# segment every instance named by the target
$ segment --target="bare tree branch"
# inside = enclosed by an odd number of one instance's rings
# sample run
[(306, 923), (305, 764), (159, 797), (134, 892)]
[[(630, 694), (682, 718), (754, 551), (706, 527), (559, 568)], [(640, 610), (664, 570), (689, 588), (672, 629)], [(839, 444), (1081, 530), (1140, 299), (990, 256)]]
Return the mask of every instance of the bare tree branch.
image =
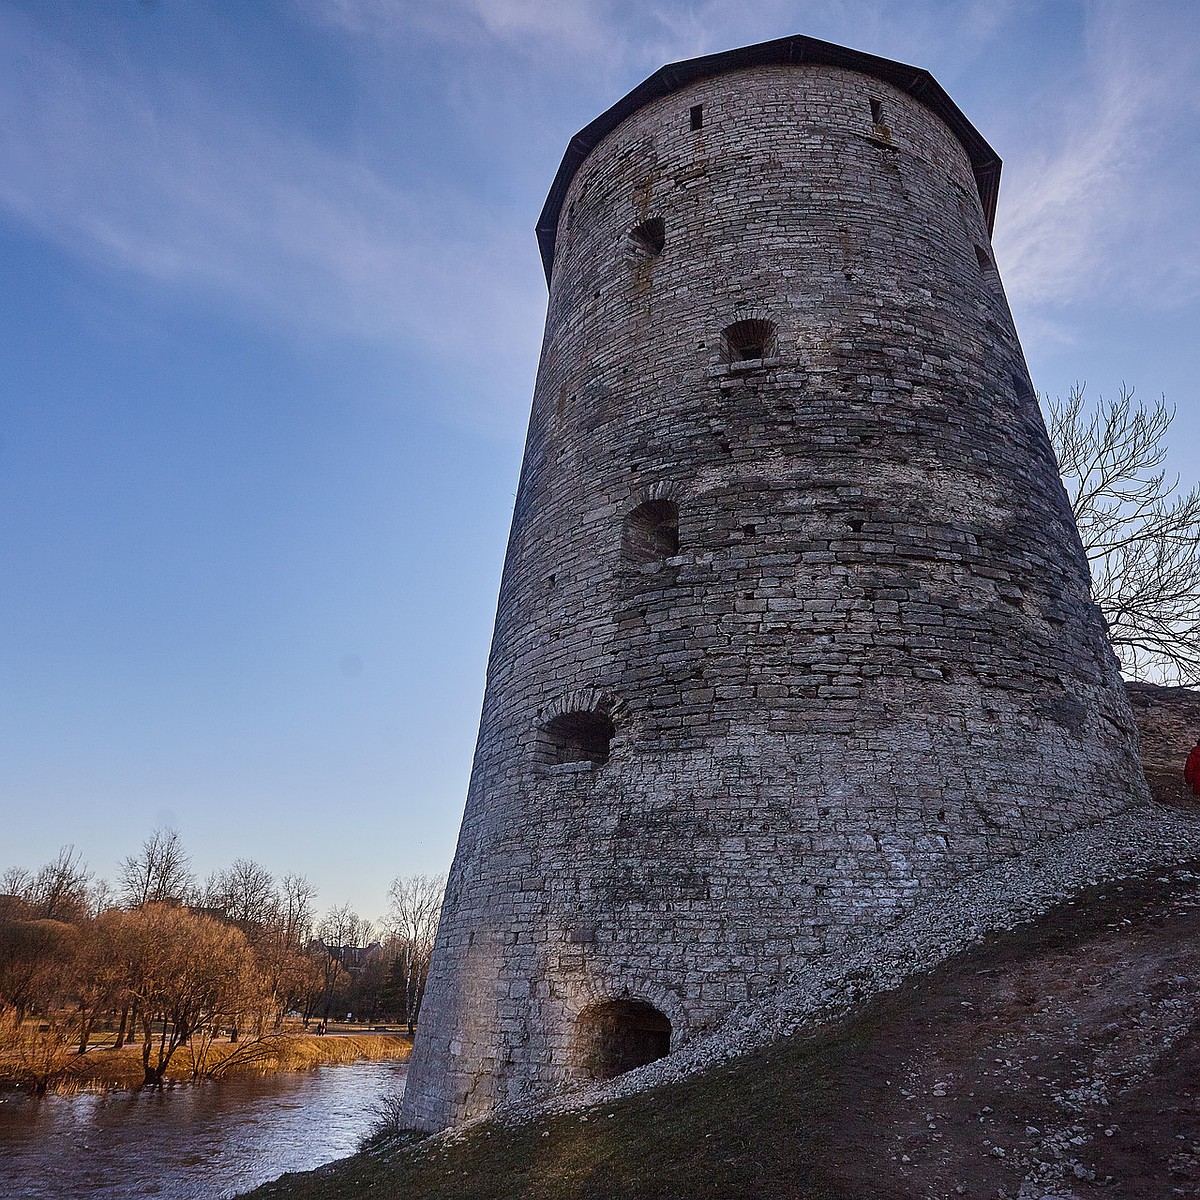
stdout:
[(1075, 385), (1066, 399), (1048, 400), (1050, 436), (1092, 572), (1093, 598), (1108, 622), (1109, 637), (1124, 672), (1134, 678), (1188, 685), (1200, 684), (1200, 486), (1178, 496), (1179, 480), (1160, 468), (1168, 455), (1164, 440), (1176, 412), (1162, 398), (1149, 406), (1135, 400), (1133, 389), (1122, 386), (1118, 399), (1086, 403), (1083, 384)]
[(179, 832), (170, 828), (158, 828), (145, 840), (140, 855), (125, 857), (120, 866), (117, 884), (119, 898), (125, 907), (133, 909), (149, 903), (178, 902), (184, 899), (194, 886), (194, 878), (190, 869), (189, 857), (183, 847)]
[(445, 876), (418, 875), (394, 878), (389, 889), (389, 911), (387, 922), (395, 955), (392, 971), (403, 1010), (403, 1016), (411, 1031), (415, 1026), (422, 1002), (441, 910), (446, 881)]

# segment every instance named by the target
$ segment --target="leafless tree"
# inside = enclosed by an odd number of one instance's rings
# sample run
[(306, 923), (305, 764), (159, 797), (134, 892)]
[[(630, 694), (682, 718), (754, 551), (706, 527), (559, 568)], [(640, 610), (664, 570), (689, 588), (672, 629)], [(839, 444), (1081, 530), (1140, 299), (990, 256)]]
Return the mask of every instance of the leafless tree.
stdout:
[(373, 932), (373, 926), (371, 922), (358, 916), (349, 903), (329, 909), (317, 927), (317, 937), (325, 945), (333, 948), (362, 946), (368, 942)]
[(264, 866), (250, 859), (237, 858), (230, 867), (219, 872), (208, 881), (206, 888), (211, 906), (221, 909), (227, 919), (236, 923), (254, 940), (254, 934), (275, 923), (279, 915), (280, 899), (272, 873)]
[(281, 881), (275, 897), (271, 922), (257, 930), (252, 938), (268, 994), (274, 1007), (274, 1022), (279, 1028), (288, 1009), (302, 1006), (312, 986), (312, 961), (305, 952), (312, 935), (313, 919), (313, 902), (317, 889), (303, 876), (288, 873)]
[(310, 937), (314, 918), (313, 904), (318, 890), (306, 877), (289, 873), (282, 878), (280, 888), (280, 917), (282, 938), (290, 948), (301, 948)]
[(30, 872), (26, 868), (18, 867), (9, 867), (0, 876), (0, 896), (15, 897), (22, 900), (27, 891), (31, 878)]
[(126, 956), (122, 969), (127, 989), (134, 997), (141, 1027), (144, 1085), (161, 1087), (167, 1067), (176, 1051), (187, 1043), (202, 1021), (211, 1025), (226, 1022), (240, 1012), (250, 956), (245, 936), (237, 928), (176, 906), (149, 904), (121, 916), (126, 932), (121, 942)]
[(411, 1032), (415, 1026), (424, 993), (445, 887), (445, 876), (417, 875), (394, 878), (389, 889), (389, 911), (387, 922), (396, 955), (392, 970), (397, 998), (403, 1010), (403, 1017)]
[(21, 919), (0, 922), (0, 1016), (9, 1008), (15, 1011), (18, 1026), (23, 1020), (30, 1009), (47, 1009), (73, 971), (80, 938), (79, 926), (52, 919)]
[(89, 914), (93, 919), (116, 906), (116, 897), (111, 886), (105, 878), (96, 878), (90, 882), (87, 894), (87, 901)]
[(87, 1053), (96, 1017), (100, 1012), (117, 1008), (126, 1011), (128, 998), (125, 993), (124, 965), (128, 959), (129, 922), (127, 914), (120, 909), (110, 908), (96, 917), (84, 928), (76, 958), (74, 976), (70, 993), (77, 1010), (78, 1026), (78, 1054)]
[(90, 916), (89, 891), (92, 874), (72, 844), (61, 848), (55, 859), (41, 868), (30, 880), (24, 898), (38, 919), (80, 922)]
[(1086, 403), (1083, 385), (1077, 384), (1066, 398), (1048, 402), (1050, 435), (1092, 571), (1093, 598), (1107, 619), (1110, 639), (1124, 672), (1134, 678), (1189, 685), (1200, 683), (1200, 486), (1177, 495), (1178, 481), (1161, 468), (1168, 452), (1163, 440), (1176, 412), (1162, 399), (1149, 406), (1135, 400), (1133, 390), (1122, 385), (1118, 399)]
[(194, 877), (190, 868), (190, 859), (183, 847), (179, 832), (170, 828), (158, 828), (143, 844), (139, 855), (126, 857), (120, 865), (118, 879), (118, 896), (124, 907), (132, 909), (150, 903), (178, 902), (184, 899), (194, 887)]
[[(195, 887), (195, 879), (190, 866), (190, 859), (183, 846), (179, 832), (173, 828), (159, 827), (143, 842), (140, 854), (123, 858), (118, 871), (117, 892), (121, 905), (130, 910), (137, 910), (152, 904), (180, 903), (191, 895)], [(122, 1009), (116, 1043), (118, 1047), (123, 1045), (131, 1028), (137, 1025), (139, 998), (137, 993), (130, 991)]]

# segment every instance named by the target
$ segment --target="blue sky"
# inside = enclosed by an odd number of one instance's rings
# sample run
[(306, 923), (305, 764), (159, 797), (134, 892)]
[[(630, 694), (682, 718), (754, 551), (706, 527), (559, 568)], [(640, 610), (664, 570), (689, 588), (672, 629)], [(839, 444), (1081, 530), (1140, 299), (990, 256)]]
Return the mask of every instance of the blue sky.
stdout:
[(201, 875), (240, 855), (311, 876), (324, 907), (350, 899), (368, 918), (381, 914), (391, 876), (448, 867), (467, 785), (495, 599), (546, 301), (532, 227), (569, 136), (663, 63), (796, 32), (929, 68), (1006, 161), (994, 244), (1038, 390), (1061, 394), (1077, 379), (1108, 395), (1124, 381), (1178, 405), (1171, 466), (1190, 484), (1199, 478), (1200, 412), (1191, 363), (1200, 308), (1200, 7), (1191, 0), (1083, 3), (1075, 0), (756, 0), (680, 3), (675, 0), (0, 0), (0, 764), (0, 865), (39, 865), (70, 840), (104, 876), (158, 824), (177, 825)]

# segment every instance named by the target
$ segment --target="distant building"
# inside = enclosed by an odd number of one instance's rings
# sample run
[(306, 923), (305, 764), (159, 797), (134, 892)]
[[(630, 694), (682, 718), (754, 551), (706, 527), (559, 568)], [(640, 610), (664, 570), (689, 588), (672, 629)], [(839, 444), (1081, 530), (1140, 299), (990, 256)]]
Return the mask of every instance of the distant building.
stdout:
[(339, 962), (344, 969), (353, 974), (360, 969), (370, 959), (382, 953), (382, 945), (377, 941), (365, 947), (349, 946), (329, 946), (318, 939), (311, 943), (311, 947), (317, 947), (335, 961)]

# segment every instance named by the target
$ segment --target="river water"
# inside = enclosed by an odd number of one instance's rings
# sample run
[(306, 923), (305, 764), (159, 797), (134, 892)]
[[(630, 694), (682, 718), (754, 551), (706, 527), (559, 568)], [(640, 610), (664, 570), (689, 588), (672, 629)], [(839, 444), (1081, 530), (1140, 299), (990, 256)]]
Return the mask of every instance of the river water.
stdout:
[(307, 1170), (352, 1153), (374, 1121), (374, 1107), (384, 1095), (401, 1091), (407, 1063), (383, 1060), (257, 1077), (242, 1077), (157, 1091), (39, 1098), (0, 1092), (0, 1196), (5, 1200), (122, 1200), (151, 1196), (159, 1200), (215, 1200), (230, 1197), (290, 1171)]

